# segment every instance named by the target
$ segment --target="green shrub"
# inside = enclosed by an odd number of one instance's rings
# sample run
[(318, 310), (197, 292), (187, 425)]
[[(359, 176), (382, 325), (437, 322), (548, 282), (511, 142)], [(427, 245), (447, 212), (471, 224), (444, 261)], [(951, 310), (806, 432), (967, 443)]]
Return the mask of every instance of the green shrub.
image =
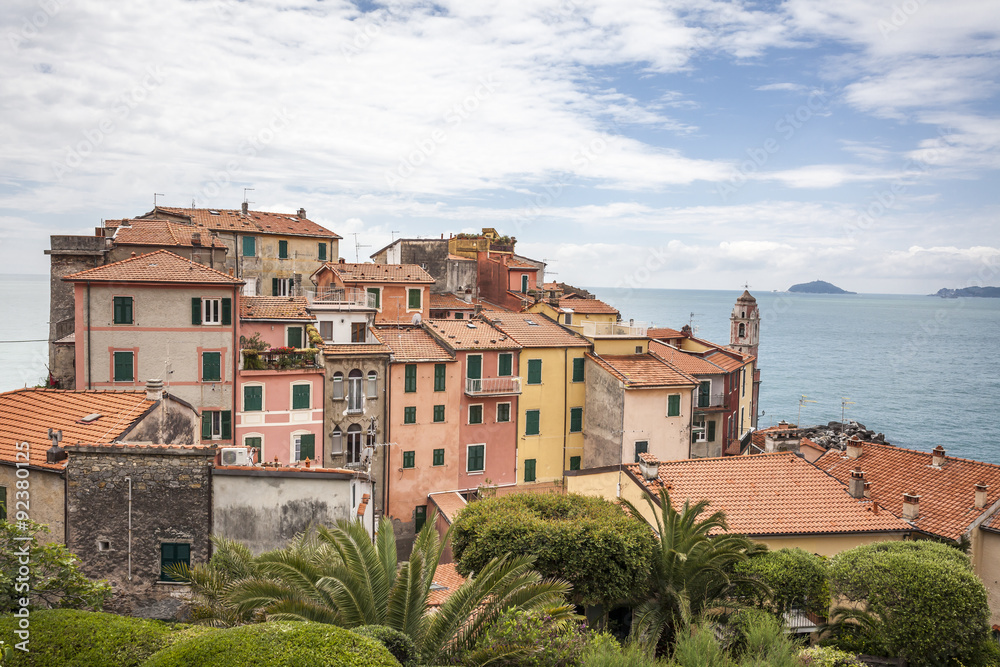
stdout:
[(760, 553), (735, 565), (735, 572), (762, 582), (772, 590), (771, 596), (763, 596), (759, 590), (749, 586), (740, 586), (739, 595), (759, 606), (780, 615), (792, 608), (799, 608), (825, 617), (829, 612), (830, 596), (825, 559), (798, 548), (786, 549)]
[(632, 643), (620, 646), (612, 640), (611, 642), (594, 642), (583, 655), (581, 662), (581, 667), (668, 667), (670, 663), (651, 656), (637, 644)]
[(606, 644), (617, 647), (617, 643), (608, 635), (587, 630), (584, 622), (564, 621), (555, 621), (543, 612), (510, 610), (500, 616), (471, 653), (465, 657), (464, 663), (471, 667), (488, 663), (492, 667), (576, 667), (580, 665), (584, 654), (593, 647)]
[[(30, 630), (29, 654), (15, 649), (8, 664), (12, 667), (27, 665), (34, 667), (132, 667), (140, 665), (150, 656), (175, 641), (195, 635), (214, 631), (210, 629), (114, 615), (106, 613), (65, 609), (36, 610), (30, 614)], [(14, 634), (18, 618), (5, 614), (0, 619), (0, 638), (10, 646), (19, 641)]]
[(418, 654), (414, 641), (407, 635), (400, 631), (384, 625), (367, 625), (354, 628), (351, 630), (360, 635), (376, 641), (385, 646), (397, 661), (404, 667), (416, 667)]
[(859, 660), (855, 654), (828, 646), (815, 646), (801, 651), (800, 658), (804, 667), (866, 667), (864, 663)]
[(142, 667), (201, 667), (207, 665), (214, 667), (398, 667), (398, 663), (384, 646), (373, 640), (361, 636), (348, 630), (327, 624), (300, 622), (270, 622), (219, 630), (206, 635), (179, 642), (154, 654)]

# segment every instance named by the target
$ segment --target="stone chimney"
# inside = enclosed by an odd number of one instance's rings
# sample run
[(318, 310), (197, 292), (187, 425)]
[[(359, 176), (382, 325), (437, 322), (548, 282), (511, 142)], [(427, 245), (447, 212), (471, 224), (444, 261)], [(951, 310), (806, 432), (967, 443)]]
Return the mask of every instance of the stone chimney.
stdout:
[(987, 506), (988, 498), (987, 500), (988, 485), (983, 481), (979, 481), (975, 486), (975, 507), (979, 509), (983, 509)]
[(201, 246), (201, 232), (193, 232), (191, 236), (192, 245)]
[(301, 219), (305, 219), (306, 217), (306, 210), (303, 208), (299, 208), (297, 213), (297, 217)]
[(941, 467), (945, 463), (946, 455), (946, 450), (939, 444), (932, 452), (932, 465), (935, 467)]
[(909, 492), (904, 492), (903, 497), (902, 514), (904, 519), (908, 521), (915, 521), (919, 515), (919, 501), (920, 497), (914, 489)]
[(658, 479), (659, 465), (659, 460), (654, 455), (644, 452), (639, 455), (640, 460), (639, 463), (640, 469), (644, 478), (651, 481)]
[(682, 326), (681, 330), (681, 334), (686, 337), (691, 337), (692, 335), (692, 330), (690, 326), (686, 324)]
[(146, 383), (146, 390), (147, 400), (156, 401), (162, 400), (163, 396), (163, 381), (160, 379), (148, 379)]
[(846, 453), (849, 459), (859, 459), (862, 455), (862, 443), (860, 439), (857, 435), (853, 435), (846, 443)]
[(241, 205), (241, 211), (243, 215), (248, 215), (248, 202), (244, 201)]
[(864, 474), (859, 466), (858, 468), (851, 471), (851, 474), (849, 484), (849, 494), (856, 499), (860, 499), (865, 497), (865, 487)]
[(866, 481), (863, 485), (863, 493), (865, 498), (870, 499), (871, 497), (871, 483)]

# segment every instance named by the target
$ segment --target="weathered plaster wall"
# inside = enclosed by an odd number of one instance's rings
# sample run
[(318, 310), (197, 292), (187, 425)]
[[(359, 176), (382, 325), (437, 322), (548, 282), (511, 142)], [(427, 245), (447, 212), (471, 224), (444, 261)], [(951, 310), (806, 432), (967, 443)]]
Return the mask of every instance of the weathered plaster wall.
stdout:
[(400, 243), (399, 264), (414, 264), (422, 267), (436, 280), (430, 290), (436, 293), (447, 292), (448, 264), (448, 239), (407, 239)]
[[(656, 456), (661, 460), (678, 460), (688, 458), (690, 452), (692, 387), (631, 389), (625, 390), (624, 433), (624, 445), (621, 463), (631, 463), (635, 461), (634, 442), (644, 440), (648, 442), (648, 452)], [(673, 417), (667, 417), (668, 395), (679, 394), (681, 402), (680, 415)]]
[(135, 427), (120, 439), (124, 442), (146, 442), (156, 444), (192, 445), (200, 442), (200, 420), (198, 412), (191, 407), (178, 402), (169, 396), (165, 396)]
[[(0, 462), (0, 487), (6, 487), (7, 519), (13, 521), (17, 511), (24, 511), (24, 507), (16, 505), (18, 501), (28, 501), (27, 512), (30, 520), (49, 526), (50, 532), (39, 537), (40, 541), (46, 543), (63, 543), (65, 539), (65, 487), (63, 473), (50, 471), (39, 468), (26, 468), (29, 476), (18, 478), (16, 474), (17, 468), (8, 461)], [(19, 490), (16, 483), (19, 479), (28, 481), (27, 498), (18, 498), (16, 494)]]
[(990, 625), (1000, 625), (1000, 534), (980, 529), (972, 530), (972, 556), (974, 570), (983, 582), (987, 591), (987, 597), (991, 613)]
[(584, 411), (584, 435), (582, 468), (591, 468), (619, 464), (622, 457), (622, 421), (624, 409), (624, 389), (616, 378), (589, 359), (585, 363), (586, 404)]
[[(446, 271), (445, 292), (456, 292), (459, 290), (471, 289), (473, 294), (476, 294), (477, 288), (477, 275), (478, 271), (476, 262), (463, 259), (448, 259), (446, 262)], [(434, 287), (437, 288), (437, 282)]]

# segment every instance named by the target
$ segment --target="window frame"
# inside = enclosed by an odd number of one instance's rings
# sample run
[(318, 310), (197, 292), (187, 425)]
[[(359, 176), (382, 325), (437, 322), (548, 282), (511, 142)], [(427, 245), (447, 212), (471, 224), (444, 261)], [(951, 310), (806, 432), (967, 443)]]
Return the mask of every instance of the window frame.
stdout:
[[(540, 436), (540, 409), (531, 409), (529, 410), (525, 410), (525, 436)], [(531, 415), (534, 415), (534, 425), (535, 431), (531, 433)]]
[(699, 443), (707, 442), (706, 416), (702, 414), (700, 415), (696, 415), (692, 420), (691, 430), (692, 432), (692, 442)]
[[(512, 402), (498, 402), (496, 405), (496, 417), (495, 419), (496, 423), (509, 423), (511, 420), (511, 414)], [(500, 409), (502, 405), (506, 407), (506, 415), (504, 419), (501, 419)]]
[[(309, 410), (313, 409), (312, 402), (312, 383), (307, 381), (291, 382), (290, 389), (289, 401), (290, 410), (294, 411), (301, 410)], [(299, 389), (300, 396), (301, 398), (301, 389), (298, 388), (305, 388), (306, 393), (307, 405), (303, 407), (296, 407), (296, 390)]]
[[(241, 253), (243, 257), (257, 257), (257, 249), (256, 236), (252, 235), (244, 235), (242, 238), (242, 244)], [(251, 247), (251, 252), (247, 254), (247, 243), (249, 240)]]
[(571, 381), (574, 383), (585, 382), (585, 357), (574, 357), (573, 359)]
[[(583, 429), (583, 407), (572, 407), (570, 410), (570, 416), (569, 433), (582, 433)], [(577, 419), (577, 427), (574, 429), (574, 420)]]
[[(259, 464), (263, 462), (264, 450), (264, 435), (261, 433), (253, 432), (244, 434), (242, 438), (242, 446), (247, 448), (249, 450), (257, 449), (259, 453), (257, 457), (255, 458), (254, 463)], [(259, 441), (259, 446), (250, 445), (247, 441), (251, 439), (255, 439)]]
[(327, 261), (327, 243), (323, 242), (318, 242), (318, 250), (317, 259), (320, 261)]
[(444, 423), (446, 419), (446, 406), (443, 404), (433, 405), (433, 423)]
[(414, 525), (415, 533), (419, 533), (426, 524), (427, 516), (427, 505), (419, 505), (414, 507)]
[[(157, 581), (163, 583), (185, 583), (173, 578), (165, 572), (164, 567), (181, 563), (184, 563), (189, 566), (191, 562), (191, 550), (192, 544), (189, 542), (160, 542), (160, 573)], [(174, 558), (166, 558), (164, 546), (174, 548)], [(177, 547), (185, 547), (187, 554), (186, 558), (178, 557)]]
[(307, 459), (300, 458), (302, 453), (301, 448), (302, 443), (301, 440), (303, 436), (312, 436), (313, 440), (313, 457), (316, 457), (315, 444), (315, 433), (306, 430), (293, 431), (290, 435), (290, 461), (293, 463)]
[[(469, 425), (482, 425), (484, 422), (484, 404), (480, 403), (475, 404), (471, 404), (468, 406), (467, 423)], [(472, 421), (473, 411), (474, 408), (478, 408), (478, 413), (479, 421)]]
[(403, 409), (403, 424), (405, 425), (416, 424), (416, 406), (405, 406)]
[[(285, 341), (287, 346), (296, 349), (302, 349), (305, 347), (305, 327), (300, 325), (286, 325), (285, 330)], [(292, 331), (298, 331), (297, 337), (298, 335), (299, 346), (292, 345)]]
[(417, 389), (417, 364), (413, 363), (408, 363), (404, 365), (404, 393), (416, 393)]
[[(221, 383), (224, 375), (225, 375), (223, 367), (223, 356), (221, 351), (211, 350), (202, 350), (200, 361), (200, 377), (202, 383)], [(206, 377), (206, 355), (216, 355), (217, 359), (218, 373), (218, 378), (210, 378)]]
[[(678, 417), (681, 415), (682, 407), (682, 396), (678, 393), (672, 393), (667, 395), (667, 406), (666, 417)], [(676, 402), (676, 408), (672, 404)]]
[[(116, 295), (112, 299), (112, 324), (118, 326), (134, 326), (135, 322), (134, 311), (134, 296)], [(127, 299), (127, 306), (128, 320), (119, 321), (119, 305), (125, 305)]]
[(278, 240), (278, 259), (289, 259), (289, 248), (287, 240)]
[(382, 307), (382, 287), (366, 287), (366, 295), (370, 296), (374, 294), (375, 300), (374, 307), (377, 311), (381, 311)]
[[(526, 384), (531, 385), (542, 385), (542, 359), (538, 358), (536, 359), (527, 359), (527, 373)], [(532, 377), (536, 377), (536, 381), (532, 381)]]
[[(407, 288), (407, 312), (422, 311), (423, 309), (423, 288)], [(417, 306), (413, 306), (414, 299), (414, 295), (416, 295)]]
[[(134, 384), (136, 375), (136, 357), (137, 355), (135, 350), (112, 350), (112, 355), (111, 359), (112, 363), (111, 375), (113, 383), (125, 383)], [(126, 355), (130, 355), (129, 371), (130, 369), (130, 377), (126, 379), (118, 377), (118, 370), (119, 366), (118, 359), (118, 355)]]
[[(513, 352), (502, 352), (497, 355), (497, 377), (513, 377)], [(503, 360), (507, 360), (506, 374), (504, 371)]]
[(366, 398), (370, 400), (378, 398), (378, 373), (374, 370), (369, 370), (365, 377), (366, 385)]
[(582, 456), (570, 456), (569, 469), (571, 471), (577, 471), (581, 469), (581, 464)]
[[(243, 383), (242, 386), (243, 390), (242, 395), (241, 412), (263, 412), (265, 404), (264, 396), (265, 392), (265, 385), (262, 383)], [(247, 408), (247, 389), (259, 389), (260, 393), (259, 397), (260, 403), (260, 408), (252, 409)]]
[(526, 483), (531, 482), (535, 482), (537, 478), (536, 475), (536, 459), (524, 459), (524, 470), (523, 481)]
[(402, 469), (415, 469), (415, 450), (408, 450), (402, 452)]
[(331, 400), (346, 400), (346, 392), (345, 377), (342, 371), (335, 371), (331, 377)]
[[(201, 298), (201, 324), (207, 326), (222, 326), (222, 298), (210, 297), (208, 298)], [(214, 318), (210, 318), (209, 315), (214, 315)], [(213, 314), (213, 303), (215, 312)]]
[[(478, 443), (466, 445), (466, 474), (483, 474), (485, 471), (485, 443)], [(472, 469), (471, 467), (473, 459), (471, 455), (473, 448), (477, 448), (478, 453), (476, 458), (480, 461), (481, 467), (477, 469)]]
[(436, 363), (434, 373), (434, 392), (441, 392), (446, 391), (447, 383), (447, 365), (444, 363)]
[[(640, 462), (639, 453), (648, 453), (648, 440), (638, 440), (634, 442), (634, 453), (635, 463)], [(640, 450), (640, 442), (643, 446)]]
[(439, 467), (445, 465), (445, 448), (434, 448), (432, 456), (432, 467)]

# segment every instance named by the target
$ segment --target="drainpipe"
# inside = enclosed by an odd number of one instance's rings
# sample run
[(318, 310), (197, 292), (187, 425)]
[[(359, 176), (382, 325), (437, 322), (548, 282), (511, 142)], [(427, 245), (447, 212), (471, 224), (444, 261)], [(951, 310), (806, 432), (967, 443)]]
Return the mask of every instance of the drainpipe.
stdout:
[(569, 382), (565, 376), (570, 375), (570, 379), (572, 378), (568, 360), (568, 346), (564, 350), (564, 411), (563, 444), (563, 455), (561, 465), (562, 467), (561, 476), (563, 483), (563, 487), (565, 490), (566, 482), (564, 474), (566, 467), (566, 456), (568, 445), (568, 437), (567, 433), (568, 429), (567, 419), (568, 405), (568, 394)]
[(87, 281), (87, 297), (86, 301), (87, 315), (87, 389), (92, 389), (92, 375), (91, 352), (91, 285), (90, 281)]
[(132, 482), (131, 477), (128, 476), (124, 478), (128, 483), (128, 540), (127, 544), (128, 556), (128, 573), (127, 577), (130, 582), (132, 579)]
[(386, 371), (385, 396), (383, 402), (384, 427), (385, 441), (383, 460), (383, 501), (382, 514), (380, 520), (380, 530), (382, 521), (388, 516), (388, 509), (390, 497), (390, 492), (388, 480), (389, 465), (388, 459), (391, 454), (389, 442), (391, 442), (390, 432), (391, 426), (388, 416), (388, 405), (391, 394), (391, 359), (386, 362)]
[(231, 435), (234, 446), (236, 443), (236, 436), (235, 432), (236, 428), (237, 404), (237, 368), (239, 363), (240, 355), (238, 347), (238, 339), (237, 335), (240, 310), (238, 300), (239, 286), (234, 285), (231, 318), (233, 348), (232, 363), (232, 383), (231, 394), (232, 402)]

